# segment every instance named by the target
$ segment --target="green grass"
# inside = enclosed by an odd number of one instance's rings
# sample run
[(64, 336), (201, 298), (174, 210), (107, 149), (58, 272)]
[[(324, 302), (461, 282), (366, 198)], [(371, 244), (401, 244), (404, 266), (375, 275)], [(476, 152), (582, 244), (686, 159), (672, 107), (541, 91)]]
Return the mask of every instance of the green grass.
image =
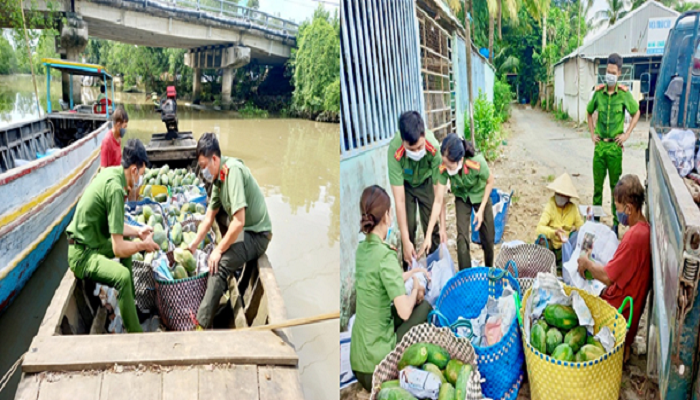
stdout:
[(238, 111), (243, 117), (248, 118), (268, 118), (268, 112), (255, 106), (255, 105), (248, 101), (243, 108)]
[(546, 181), (549, 183), (553, 182), (555, 180), (555, 176), (550, 174), (546, 177)]

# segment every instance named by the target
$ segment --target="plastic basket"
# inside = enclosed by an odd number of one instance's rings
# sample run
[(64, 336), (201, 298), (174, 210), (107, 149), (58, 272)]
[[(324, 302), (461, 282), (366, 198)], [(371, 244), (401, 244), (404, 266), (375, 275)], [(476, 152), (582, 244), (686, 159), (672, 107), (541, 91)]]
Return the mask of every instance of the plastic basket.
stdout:
[(465, 338), (458, 338), (447, 328), (439, 328), (426, 323), (414, 327), (406, 333), (394, 350), (385, 357), (375, 369), (372, 379), (372, 385), (371, 400), (376, 400), (382, 382), (398, 379), (399, 373), (397, 366), (400, 359), (406, 349), (413, 344), (421, 342), (433, 343), (442, 347), (449, 353), (452, 359), (457, 359), (472, 366), (472, 372), (467, 387), (466, 399), (471, 400), (483, 399), (481, 390), (480, 375), (475, 352), (470, 341)]
[[(532, 400), (566, 399), (575, 400), (580, 399), (617, 400), (619, 396), (624, 352), (624, 344), (628, 328), (628, 324), (620, 312), (611, 306), (604, 300), (589, 293), (563, 284), (567, 296), (574, 290), (578, 292), (589, 308), (595, 321), (594, 330), (596, 334), (603, 326), (608, 326), (615, 338), (616, 343), (614, 349), (597, 360), (582, 362), (569, 362), (556, 360), (549, 356), (541, 353), (528, 343), (524, 334), (522, 335)], [(530, 288), (525, 294), (519, 313), (519, 322), (522, 328), (525, 306), (532, 291)], [(633, 315), (630, 311), (630, 320)], [(625, 306), (626, 300), (621, 308)]]
[[(490, 199), (493, 206), (499, 203), (502, 198), (505, 202), (502, 209), (497, 212), (494, 211), (493, 215), (494, 219), (494, 244), (499, 244), (502, 240), (506, 225), (507, 225), (508, 213), (510, 202), (513, 192), (509, 194), (494, 188), (490, 195)], [(476, 225), (475, 220), (475, 211), (473, 208), (470, 221), (471, 233), (471, 241), (476, 244), (481, 244), (479, 231), (475, 230)]]
[[(454, 329), (458, 322), (459, 317), (470, 319), (478, 317), (485, 306), (489, 297), (500, 298), (506, 280), (515, 291), (519, 293), (519, 285), (517, 279), (507, 272), (501, 269), (482, 267), (476, 267), (463, 270), (450, 279), (444, 287), (435, 305), (435, 309), (431, 314), (433, 323), (443, 327), (448, 326)], [(473, 346), (478, 358), (479, 370), (485, 381), (482, 385), (483, 394), (488, 398), (497, 399), (516, 399), (521, 384), (524, 376), (524, 358), (518, 323), (514, 321), (508, 331), (498, 343), (487, 347)], [(513, 269), (517, 278), (517, 268)]]
[(151, 266), (141, 261), (132, 261), (132, 269), (135, 291), (135, 300), (137, 308), (143, 313), (152, 313), (157, 311), (156, 302), (155, 278)]
[(502, 247), (494, 263), (494, 267), (502, 269), (507, 269), (514, 274), (512, 264), (515, 264), (517, 270), (521, 293), (523, 293), (532, 286), (533, 282), (539, 272), (552, 273), (555, 277), (557, 272), (556, 263), (556, 259), (555, 254), (543, 247), (533, 244), (522, 244), (512, 247)]
[[(196, 322), (196, 315), (202, 300), (206, 291), (209, 273), (205, 272), (192, 277), (172, 281), (155, 279), (156, 297), (156, 302), (159, 314), (164, 324), (169, 330), (181, 331), (194, 330)], [(170, 266), (175, 265), (173, 250), (166, 253)], [(204, 249), (209, 254), (213, 250), (213, 246), (211, 245)]]

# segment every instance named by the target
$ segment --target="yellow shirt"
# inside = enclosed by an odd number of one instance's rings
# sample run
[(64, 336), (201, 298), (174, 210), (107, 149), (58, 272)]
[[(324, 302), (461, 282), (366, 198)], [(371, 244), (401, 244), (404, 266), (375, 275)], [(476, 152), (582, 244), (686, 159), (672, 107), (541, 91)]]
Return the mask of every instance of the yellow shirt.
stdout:
[(564, 208), (560, 208), (556, 204), (554, 195), (550, 200), (545, 207), (537, 227), (536, 231), (538, 235), (543, 234), (549, 241), (554, 249), (560, 249), (563, 243), (555, 233), (557, 229), (563, 229), (568, 234), (575, 230), (577, 230), (585, 223), (579, 211), (578, 206), (571, 202), (567, 203)]

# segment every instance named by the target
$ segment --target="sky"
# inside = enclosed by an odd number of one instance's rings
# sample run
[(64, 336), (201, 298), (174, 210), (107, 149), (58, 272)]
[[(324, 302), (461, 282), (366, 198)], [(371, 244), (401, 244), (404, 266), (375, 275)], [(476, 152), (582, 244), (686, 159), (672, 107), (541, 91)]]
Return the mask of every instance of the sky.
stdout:
[[(326, 9), (332, 12), (337, 10), (339, 11), (338, 5), (341, 0), (259, 0), (260, 6), (260, 10), (268, 13), (275, 14), (279, 13), (281, 18), (292, 20), (296, 22), (301, 22), (312, 17), (315, 10), (320, 4)], [(240, 4), (245, 6), (246, 0), (241, 0)]]

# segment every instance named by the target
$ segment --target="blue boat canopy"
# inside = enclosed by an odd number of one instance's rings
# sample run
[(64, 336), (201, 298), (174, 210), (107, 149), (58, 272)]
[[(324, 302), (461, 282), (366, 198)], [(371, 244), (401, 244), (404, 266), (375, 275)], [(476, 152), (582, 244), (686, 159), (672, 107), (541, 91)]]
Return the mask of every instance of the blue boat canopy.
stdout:
[[(65, 60), (48, 58), (43, 58), (42, 61), (46, 68), (47, 86), (47, 111), (50, 115), (52, 111), (50, 95), (50, 72), (51, 68), (70, 74), (70, 108), (72, 111), (74, 107), (73, 96), (73, 75), (86, 76), (91, 76), (101, 78), (105, 88), (105, 98), (98, 104), (91, 108), (93, 114), (103, 114), (109, 119), (110, 113), (114, 113), (114, 105), (113, 101), (114, 87), (114, 83), (113, 78), (104, 67), (99, 65), (82, 63)], [(108, 78), (111, 82), (111, 99), (110, 96), (110, 88), (107, 84)]]

